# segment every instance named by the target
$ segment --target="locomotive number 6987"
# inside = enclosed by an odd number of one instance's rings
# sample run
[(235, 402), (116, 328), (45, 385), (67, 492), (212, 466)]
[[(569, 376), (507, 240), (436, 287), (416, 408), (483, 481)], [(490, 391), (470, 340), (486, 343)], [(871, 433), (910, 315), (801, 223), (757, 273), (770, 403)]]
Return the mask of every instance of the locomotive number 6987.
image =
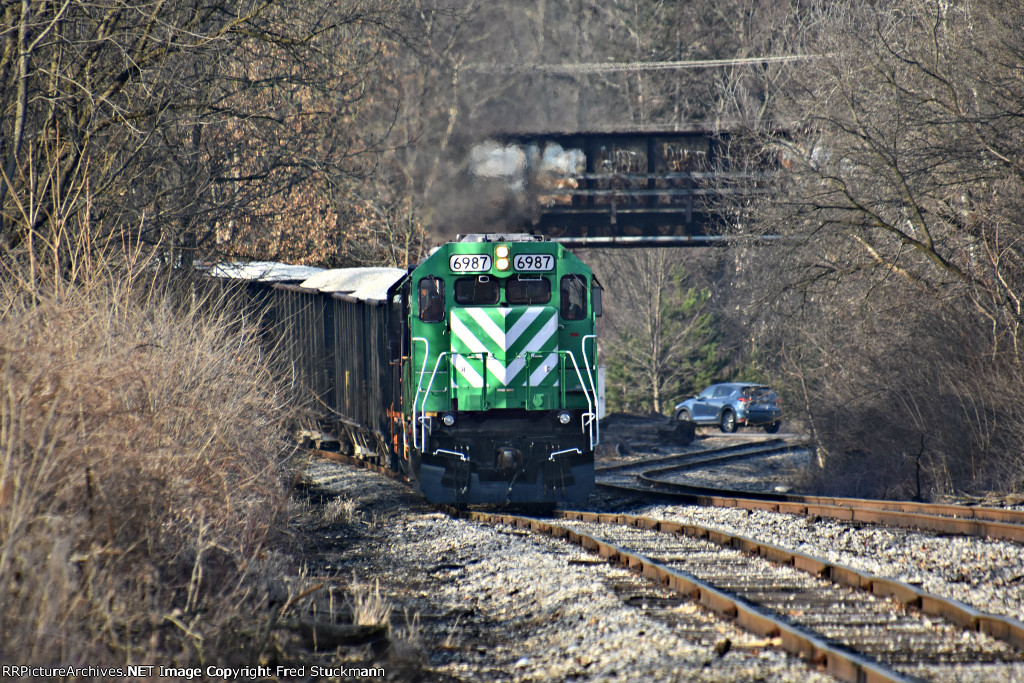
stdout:
[(485, 272), (491, 269), (491, 255), (476, 254), (474, 255), (452, 255), (449, 259), (449, 267), (452, 272)]
[(518, 254), (514, 257), (513, 266), (516, 271), (548, 272), (553, 270), (555, 260), (553, 255), (547, 254), (534, 254), (526, 253), (524, 254)]

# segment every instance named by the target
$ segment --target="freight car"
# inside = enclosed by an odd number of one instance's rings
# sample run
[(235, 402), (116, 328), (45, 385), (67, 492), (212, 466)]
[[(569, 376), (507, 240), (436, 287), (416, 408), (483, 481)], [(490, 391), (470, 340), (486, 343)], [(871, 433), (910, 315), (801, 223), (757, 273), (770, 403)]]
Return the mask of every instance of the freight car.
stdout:
[(430, 501), (459, 504), (545, 504), (586, 499), (594, 485), (594, 450), (599, 440), (595, 321), (601, 310), (601, 289), (590, 268), (559, 244), (529, 235), (471, 235), (441, 246), (412, 270), (361, 268), (322, 271), (297, 284), (274, 283), (267, 300), (294, 378), (317, 397), (329, 422), (344, 434), (358, 457), (375, 458), (403, 475)]

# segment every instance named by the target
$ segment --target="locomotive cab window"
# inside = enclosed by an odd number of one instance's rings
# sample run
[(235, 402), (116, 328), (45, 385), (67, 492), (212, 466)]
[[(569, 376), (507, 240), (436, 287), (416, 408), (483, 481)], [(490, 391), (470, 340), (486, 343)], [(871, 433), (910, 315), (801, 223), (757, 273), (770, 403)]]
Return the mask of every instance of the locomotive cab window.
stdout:
[(427, 277), (420, 280), (418, 286), (419, 318), (425, 322), (438, 322), (444, 319), (444, 281), (435, 277)]
[(517, 275), (506, 280), (506, 299), (508, 304), (524, 304), (529, 305), (550, 303), (551, 295), (551, 285), (548, 279), (536, 276)]
[(463, 305), (492, 305), (498, 303), (500, 294), (500, 284), (498, 280), (488, 275), (478, 275), (480, 276), (459, 278), (455, 282), (455, 302)]
[(565, 320), (582, 320), (587, 317), (587, 283), (583, 276), (576, 274), (562, 276), (560, 286), (561, 308), (561, 317)]

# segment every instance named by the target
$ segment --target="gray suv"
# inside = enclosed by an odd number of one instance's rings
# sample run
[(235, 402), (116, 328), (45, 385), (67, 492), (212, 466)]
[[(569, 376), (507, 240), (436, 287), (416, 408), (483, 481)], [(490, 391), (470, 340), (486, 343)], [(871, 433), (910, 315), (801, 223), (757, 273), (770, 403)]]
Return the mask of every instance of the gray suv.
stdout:
[(781, 400), (775, 391), (765, 385), (745, 383), (722, 383), (709, 386), (698, 395), (675, 405), (675, 416), (677, 420), (691, 421), (699, 425), (719, 425), (723, 432), (732, 433), (740, 426), (762, 426), (767, 433), (775, 433), (779, 430), (781, 415)]

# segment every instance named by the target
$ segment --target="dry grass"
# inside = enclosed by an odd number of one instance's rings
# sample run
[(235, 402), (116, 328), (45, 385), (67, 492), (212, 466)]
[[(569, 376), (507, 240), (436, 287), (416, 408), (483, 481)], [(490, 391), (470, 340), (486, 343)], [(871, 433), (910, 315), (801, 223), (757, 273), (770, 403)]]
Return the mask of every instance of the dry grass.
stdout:
[(352, 604), (353, 622), (357, 625), (369, 626), (384, 625), (389, 625), (392, 606), (380, 593), (379, 579), (372, 586), (355, 582), (350, 586), (350, 597)]
[(357, 518), (357, 513), (358, 503), (353, 499), (342, 496), (332, 499), (322, 506), (321, 513), (323, 521), (329, 524), (348, 524)]
[(208, 663), (233, 656), (253, 665), (253, 651), (223, 654), (238, 625), (237, 614), (266, 607), (268, 574), (277, 573), (279, 562), (266, 546), (285, 508), (291, 478), (284, 463), (291, 452), (282, 439), (288, 404), (260, 362), (255, 329), (240, 324), (227, 300), (202, 296), (190, 285), (172, 285), (119, 273), (45, 291), (6, 278), (0, 286), (0, 634), (0, 661), (11, 663)]

